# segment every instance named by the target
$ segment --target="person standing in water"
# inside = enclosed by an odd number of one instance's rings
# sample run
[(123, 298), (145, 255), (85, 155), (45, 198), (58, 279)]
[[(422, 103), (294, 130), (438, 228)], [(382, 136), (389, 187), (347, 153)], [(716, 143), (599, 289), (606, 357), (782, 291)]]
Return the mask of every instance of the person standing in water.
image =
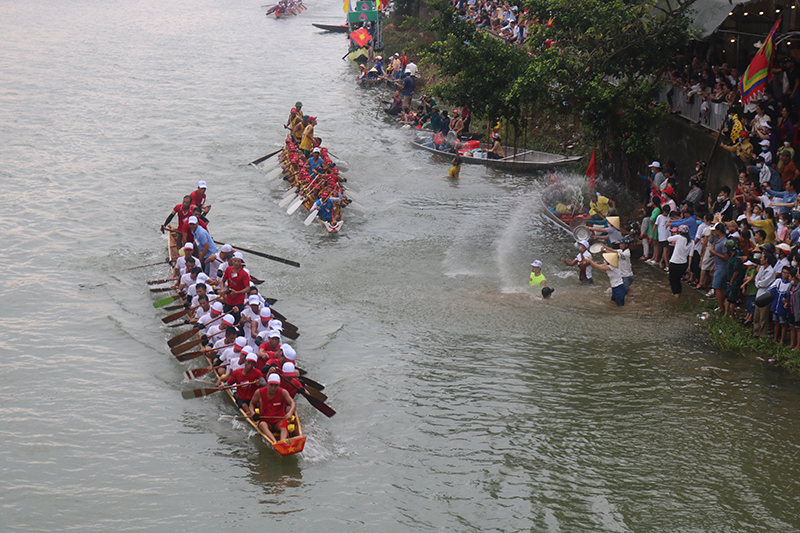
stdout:
[(589, 246), (589, 242), (586, 240), (579, 241), (580, 251), (574, 260), (568, 262), (563, 256), (560, 260), (568, 266), (572, 266), (579, 265), (579, 275), (580, 283), (583, 285), (593, 284), (591, 259), (591, 255), (588, 250)]

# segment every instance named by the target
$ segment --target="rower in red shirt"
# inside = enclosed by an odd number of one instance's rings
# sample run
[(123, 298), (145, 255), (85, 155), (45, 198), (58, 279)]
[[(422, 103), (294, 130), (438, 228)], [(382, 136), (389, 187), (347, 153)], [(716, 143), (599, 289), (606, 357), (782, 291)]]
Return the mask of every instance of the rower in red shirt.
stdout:
[(226, 304), (226, 311), (230, 311), (235, 306), (239, 306), (240, 312), (244, 307), (244, 303), (246, 294), (249, 290), (250, 284), (250, 277), (243, 267), (243, 255), (239, 252), (235, 252), (229, 262), (230, 265), (226, 270), (222, 278), (222, 284), (227, 289)]
[(248, 416), (252, 416), (254, 412), (250, 405), (254, 395), (260, 386), (260, 380), (264, 377), (261, 371), (255, 368), (258, 359), (255, 354), (251, 353), (247, 355), (244, 368), (238, 369), (233, 371), (227, 380), (227, 385), (235, 385), (239, 383), (256, 383), (237, 387), (234, 397), (238, 406), (245, 411)]
[(268, 338), (266, 342), (262, 343), (259, 347), (258, 353), (259, 357), (266, 359), (277, 359), (276, 355), (281, 346), (281, 333), (276, 330), (271, 330), (267, 335)]
[(207, 185), (205, 180), (199, 180), (198, 183), (197, 189), (190, 194), (193, 201), (192, 203), (197, 206), (201, 208), (203, 216), (205, 215), (210, 211), (211, 206), (205, 204), (206, 198), (206, 193)]
[(294, 365), (290, 362), (284, 363), (280, 373), (282, 377), (281, 385), (289, 394), (293, 399), (299, 390), (305, 390), (302, 384), (296, 377), (296, 370)]
[(279, 431), (280, 435), (279, 440), (284, 442), (288, 437), (288, 426), (287, 421), (295, 415), (296, 404), (288, 392), (280, 387), (281, 379), (277, 373), (273, 373), (267, 378), (268, 384), (255, 392), (249, 406), (250, 412), (255, 412), (255, 408), (259, 408), (259, 426), (270, 442), (276, 443), (273, 431)]
[(193, 214), (198, 220), (198, 225), (207, 231), (208, 231), (207, 225), (207, 221), (202, 213), (202, 209), (196, 205), (193, 205)]
[(193, 242), (193, 238), (188, 225), (188, 219), (192, 214), (194, 207), (191, 195), (184, 196), (182, 204), (176, 205), (161, 227), (162, 235), (164, 232), (166, 227), (173, 219), (177, 214), (178, 218), (178, 224), (177, 231), (181, 232), (182, 236), (182, 244)]

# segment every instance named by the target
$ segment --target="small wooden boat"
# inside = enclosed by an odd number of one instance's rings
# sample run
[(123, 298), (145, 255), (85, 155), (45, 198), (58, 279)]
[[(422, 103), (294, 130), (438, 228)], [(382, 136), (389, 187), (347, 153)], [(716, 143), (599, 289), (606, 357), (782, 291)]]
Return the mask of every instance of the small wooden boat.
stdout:
[(348, 33), (348, 24), (337, 25), (333, 25), (312, 23), (313, 26), (321, 30), (334, 33)]
[[(479, 164), (500, 170), (519, 172), (534, 172), (569, 164), (580, 160), (583, 156), (566, 156), (531, 150), (517, 149), (513, 147), (503, 147), (504, 153), (509, 154), (502, 159), (490, 159), (483, 157), (491, 148), (490, 144), (473, 141), (469, 145), (463, 143), (469, 150), (456, 152), (439, 150), (432, 144), (432, 138), (426, 139), (416, 139), (412, 141), (413, 146), (450, 158), (456, 155), (461, 155), (463, 163), (472, 164)], [(473, 151), (480, 148), (480, 152)]]

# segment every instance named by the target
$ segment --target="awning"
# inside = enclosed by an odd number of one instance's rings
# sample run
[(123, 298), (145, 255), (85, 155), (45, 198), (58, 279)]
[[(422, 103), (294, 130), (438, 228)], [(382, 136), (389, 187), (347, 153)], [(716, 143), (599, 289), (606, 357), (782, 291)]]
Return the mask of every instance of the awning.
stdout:
[(690, 16), (693, 20), (689, 27), (696, 30), (700, 33), (699, 38), (704, 39), (713, 33), (720, 26), (733, 10), (738, 5), (754, 3), (757, 0), (696, 0), (692, 5), (690, 9)]

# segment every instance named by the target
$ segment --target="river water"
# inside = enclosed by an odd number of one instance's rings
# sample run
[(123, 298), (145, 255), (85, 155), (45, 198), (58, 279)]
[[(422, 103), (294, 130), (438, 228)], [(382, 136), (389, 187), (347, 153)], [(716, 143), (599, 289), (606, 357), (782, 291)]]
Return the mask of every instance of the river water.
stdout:
[[(743, 358), (709, 349), (691, 314), (666, 309), (667, 279), (637, 265), (634, 295), (622, 310), (609, 303), (603, 274), (594, 288), (579, 288), (575, 272), (557, 262), (576, 253), (567, 235), (542, 218), (537, 205), (541, 178), (514, 176), (466, 166), (458, 184), (444, 180), (448, 165), (410, 147), (407, 136), (375, 113), (381, 91), (356, 87), (353, 67), (342, 60), (345, 37), (318, 33), (310, 22), (340, 22), (340, 4), (308, 0), (309, 11), (287, 20), (267, 19), (258, 2), (115, 0), (104, 2), (5, 1), (0, 38), (0, 209), (4, 271), (0, 348), (8, 374), (0, 386), (0, 531), (259, 531), (273, 527), (323, 531), (795, 531), (800, 528), (799, 387)], [(164, 260), (166, 242), (157, 227), (199, 178), (207, 180), (214, 238), (298, 260), (301, 270), (248, 256), (248, 267), (266, 280), (264, 291), (301, 331), (298, 360), (322, 383), (338, 415), (328, 420), (300, 399), (299, 407), (308, 441), (303, 455), (281, 459), (232, 416), (235, 412), (221, 395), (185, 402), (178, 392), (192, 387), (164, 343), (176, 330), (163, 328), (145, 281), (167, 276), (163, 266), (117, 273), (122, 268)], [(368, 213), (349, 213), (342, 234), (333, 237), (278, 208), (283, 190), (268, 187), (262, 173), (243, 164), (279, 147), (288, 110), (298, 98), (319, 121), (317, 133), (345, 165)], [(528, 263), (539, 257), (555, 293), (552, 302), (543, 302), (527, 290)]]

